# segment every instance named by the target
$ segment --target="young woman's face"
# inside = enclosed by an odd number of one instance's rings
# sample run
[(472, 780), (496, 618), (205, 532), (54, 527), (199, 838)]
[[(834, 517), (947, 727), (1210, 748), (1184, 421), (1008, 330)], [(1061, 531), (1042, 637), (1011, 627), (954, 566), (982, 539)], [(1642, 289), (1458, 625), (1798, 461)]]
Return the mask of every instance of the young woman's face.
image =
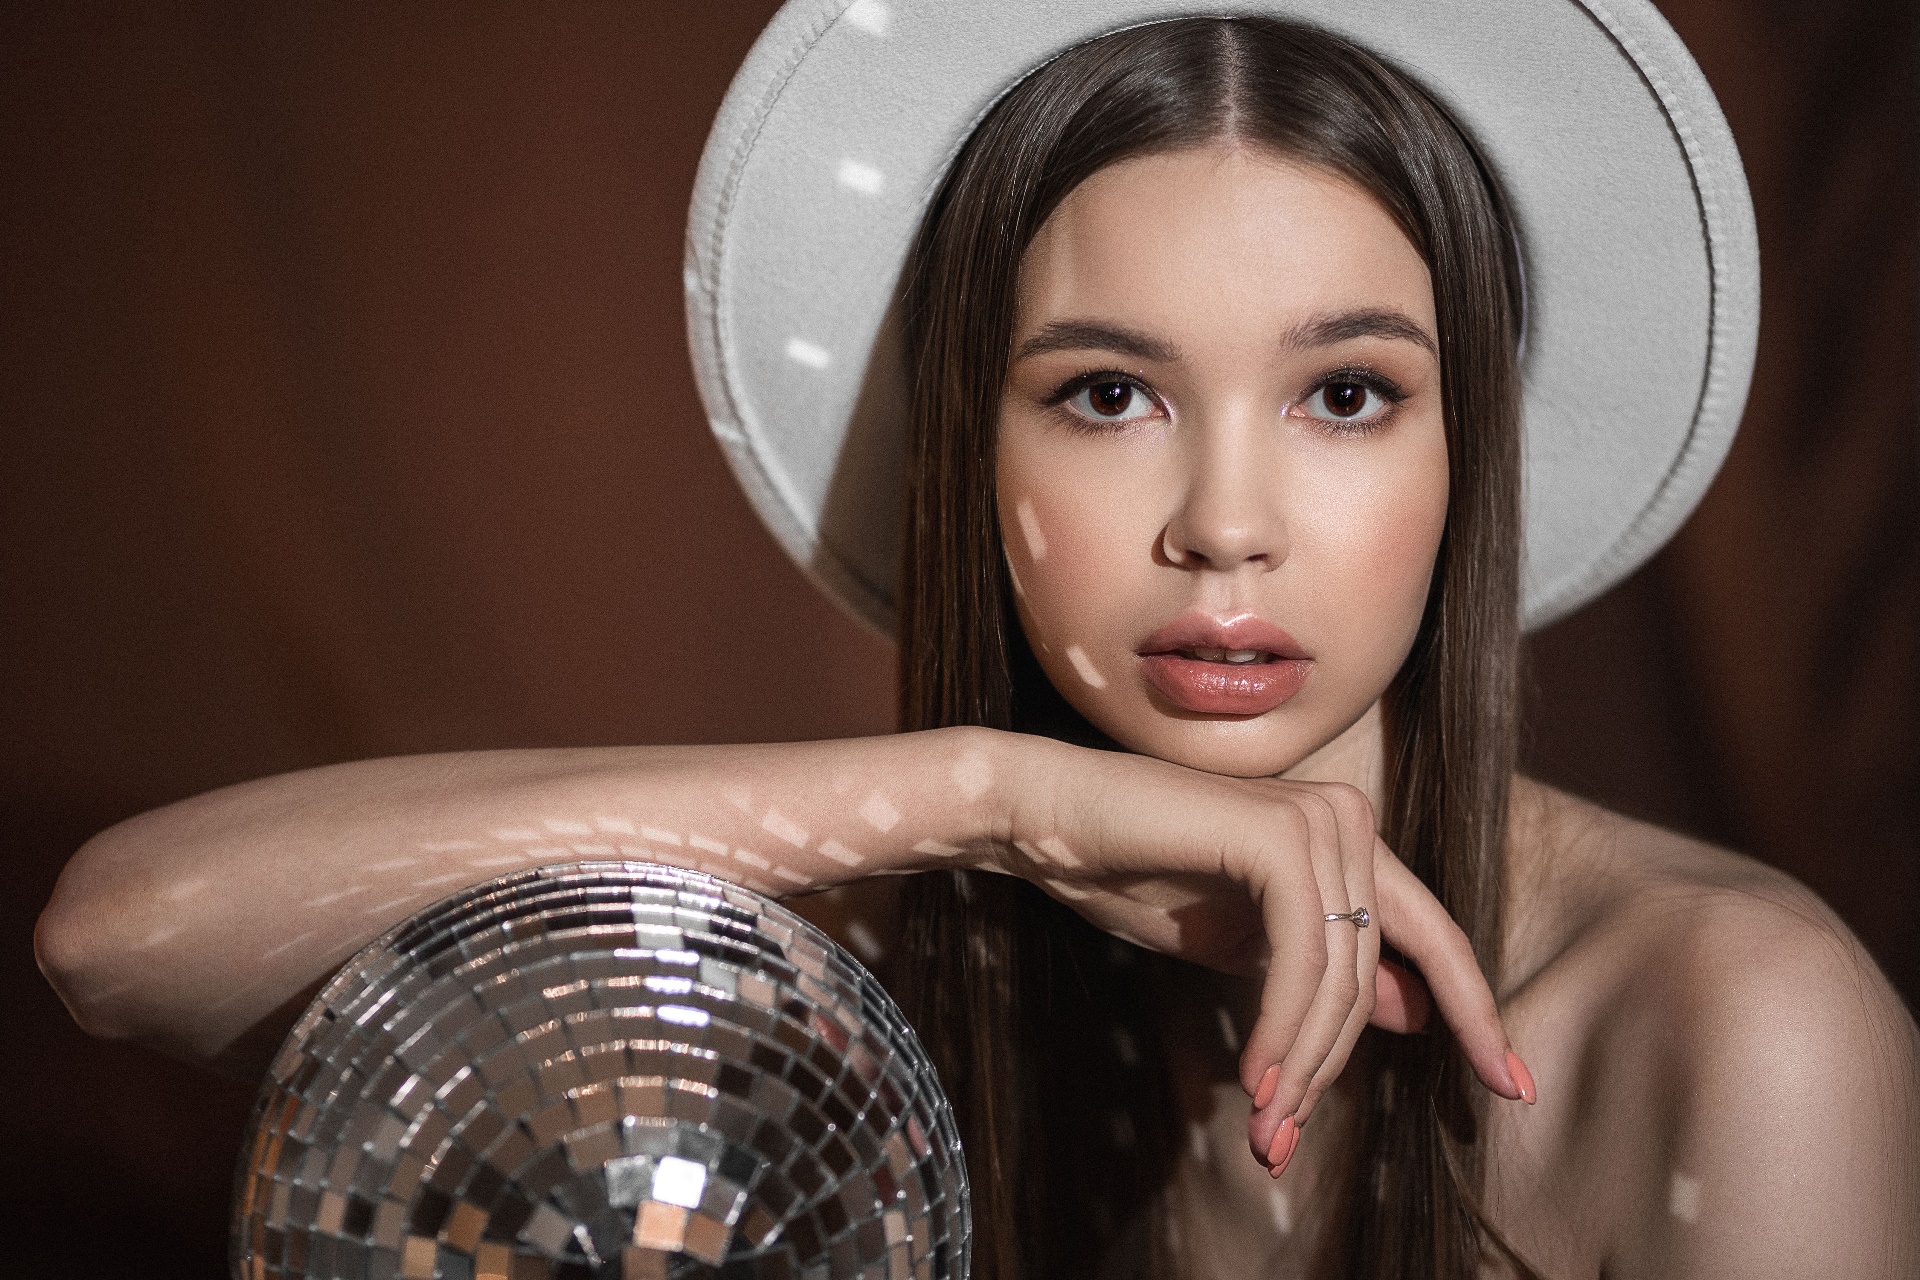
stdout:
[(999, 425), (997, 484), (1003, 534), (1024, 630), (1050, 680), (1082, 715), (1124, 747), (1210, 771), (1253, 777), (1291, 770), (1354, 725), (1384, 692), (1416, 637), (1446, 516), (1448, 480), (1433, 298), (1427, 267), (1384, 208), (1351, 183), (1260, 150), (1222, 145), (1132, 159), (1103, 170), (1071, 193), (1044, 225), (1023, 260), (1016, 325)]

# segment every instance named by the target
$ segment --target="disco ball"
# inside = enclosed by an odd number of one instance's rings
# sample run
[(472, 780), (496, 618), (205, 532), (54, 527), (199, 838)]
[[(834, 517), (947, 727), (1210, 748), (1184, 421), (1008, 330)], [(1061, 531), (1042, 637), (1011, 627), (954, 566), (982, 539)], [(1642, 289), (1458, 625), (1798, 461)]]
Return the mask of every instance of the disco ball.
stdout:
[(238, 1172), (231, 1256), (236, 1280), (661, 1280), (702, 1277), (814, 1280), (966, 1280), (970, 1237), (967, 1178), (951, 1111), (918, 1039), (881, 985), (827, 935), (771, 899), (702, 874), (642, 863), (586, 863), (526, 870), (468, 890), (409, 919), (361, 951), (319, 994), (281, 1048), (257, 1104)]

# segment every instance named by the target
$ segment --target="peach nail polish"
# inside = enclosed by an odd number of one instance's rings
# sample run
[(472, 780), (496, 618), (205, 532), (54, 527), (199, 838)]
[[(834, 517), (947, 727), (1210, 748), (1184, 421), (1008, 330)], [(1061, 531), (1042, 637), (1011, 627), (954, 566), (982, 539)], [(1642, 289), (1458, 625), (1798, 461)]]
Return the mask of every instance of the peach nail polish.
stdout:
[(1516, 1053), (1509, 1051), (1506, 1057), (1506, 1064), (1510, 1075), (1518, 1089), (1521, 1100), (1530, 1105), (1537, 1101), (1537, 1093), (1535, 1083), (1528, 1068)]
[(1262, 1110), (1270, 1103), (1277, 1088), (1279, 1076), (1279, 1064), (1269, 1067), (1260, 1080), (1253, 1102), (1254, 1110)]
[(1269, 1170), (1271, 1177), (1277, 1179), (1284, 1172), (1298, 1144), (1300, 1132), (1292, 1117), (1287, 1117), (1277, 1131), (1268, 1153)]
[(1293, 1117), (1289, 1116), (1282, 1120), (1269, 1144), (1267, 1155), (1267, 1161), (1270, 1167), (1283, 1164), (1297, 1138), (1298, 1130)]

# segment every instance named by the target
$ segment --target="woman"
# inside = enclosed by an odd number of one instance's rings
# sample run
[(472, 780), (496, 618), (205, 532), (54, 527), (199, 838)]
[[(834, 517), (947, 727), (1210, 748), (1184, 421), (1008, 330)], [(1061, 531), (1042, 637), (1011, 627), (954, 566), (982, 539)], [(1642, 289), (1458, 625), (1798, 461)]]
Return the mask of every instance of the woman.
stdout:
[[(1209, 20), (1144, 26), (1079, 47), (1023, 81), (975, 131), (926, 219), (906, 300), (915, 392), (901, 640), (904, 735), (802, 746), (512, 753), (369, 762), (252, 783), (151, 813), (97, 837), (75, 858), (41, 924), (42, 960), (83, 1025), (252, 1072), (311, 988), (369, 935), (448, 891), (527, 862), (620, 853), (701, 867), (773, 892), (803, 894), (880, 873), (972, 868), (910, 882), (901, 985), (941, 1064), (966, 1128), (989, 1274), (1154, 1273), (1472, 1274), (1484, 1257), (1549, 1274), (1903, 1275), (1916, 1259), (1913, 1024), (1839, 924), (1801, 889), (1747, 861), (1637, 826), (1511, 777), (1518, 586), (1518, 266), (1499, 198), (1466, 140), (1419, 88), (1364, 51), (1297, 26)], [(1382, 934), (1419, 971), (1480, 1082), (1530, 1106), (1485, 1105), (1436, 1031), (1366, 1044), (1367, 1020), (1410, 1033), (1426, 1020), (1425, 987), (1377, 956)], [(1103, 942), (1103, 932), (1240, 978), (1232, 981)], [(1227, 1137), (1243, 1129), (1260, 1165), (1232, 1155)]]

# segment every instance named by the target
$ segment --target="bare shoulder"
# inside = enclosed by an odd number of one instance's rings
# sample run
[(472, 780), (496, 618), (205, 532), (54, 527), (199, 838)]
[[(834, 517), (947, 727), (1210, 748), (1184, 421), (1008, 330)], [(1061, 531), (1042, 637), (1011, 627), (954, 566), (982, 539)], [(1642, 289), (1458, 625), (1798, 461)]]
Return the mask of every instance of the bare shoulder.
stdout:
[(1539, 1222), (1578, 1202), (1573, 1233), (1522, 1230), (1571, 1272), (1617, 1276), (1912, 1276), (1920, 1267), (1920, 1037), (1905, 1006), (1849, 931), (1817, 897), (1789, 877), (1753, 861), (1526, 783), (1516, 807), (1508, 1024), (1541, 1084), (1537, 1114), (1496, 1119), (1495, 1139), (1514, 1156), (1495, 1184), (1510, 1207)]

